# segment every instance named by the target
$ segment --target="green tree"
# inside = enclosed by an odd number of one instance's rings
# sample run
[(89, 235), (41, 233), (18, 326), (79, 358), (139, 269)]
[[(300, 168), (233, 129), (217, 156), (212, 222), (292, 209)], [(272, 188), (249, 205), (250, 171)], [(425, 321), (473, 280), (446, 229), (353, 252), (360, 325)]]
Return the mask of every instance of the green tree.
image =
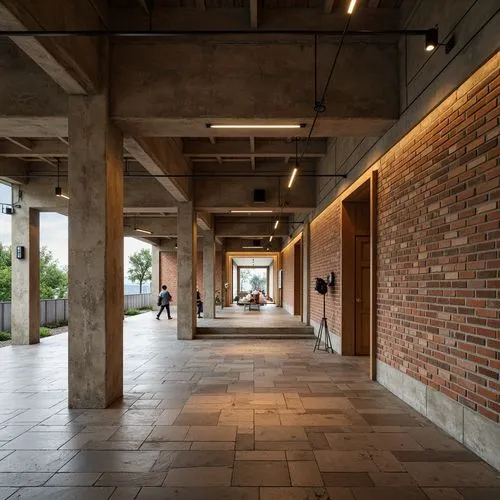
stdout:
[[(40, 299), (54, 299), (65, 298), (67, 294), (68, 281), (67, 270), (65, 267), (60, 267), (58, 262), (47, 248), (43, 247), (40, 251)], [(11, 248), (0, 244), (0, 301), (11, 301)]]
[(11, 297), (11, 252), (10, 247), (7, 247), (0, 244), (0, 301), (10, 301)]
[(134, 283), (139, 282), (140, 292), (142, 295), (142, 286), (144, 281), (150, 281), (152, 278), (152, 257), (150, 249), (141, 249), (130, 256), (129, 261), (128, 278)]
[(54, 257), (52, 253), (45, 247), (43, 247), (40, 252), (40, 299), (59, 299), (67, 297), (68, 281), (67, 267), (59, 267), (59, 263)]

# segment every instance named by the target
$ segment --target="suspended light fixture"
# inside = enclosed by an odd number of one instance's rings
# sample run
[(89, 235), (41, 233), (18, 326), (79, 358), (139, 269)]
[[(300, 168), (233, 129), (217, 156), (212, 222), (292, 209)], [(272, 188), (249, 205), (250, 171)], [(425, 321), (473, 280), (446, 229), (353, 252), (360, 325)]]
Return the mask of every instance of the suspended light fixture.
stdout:
[(230, 210), (230, 213), (271, 213), (274, 211), (272, 210)]
[(139, 228), (135, 228), (133, 229), (137, 232), (148, 234), (153, 234), (152, 231)]
[(295, 178), (298, 172), (298, 139), (297, 137), (295, 141), (296, 147), (296, 151), (295, 166), (292, 172), (291, 177), (288, 184), (288, 186), (289, 190), (292, 186)]
[(438, 45), (438, 29), (436, 26), (435, 28), (431, 28), (426, 31), (425, 38), (425, 50), (429, 52), (433, 51)]
[(55, 188), (55, 196), (69, 200), (69, 196), (63, 193), (62, 189), (60, 186), (60, 161), (61, 160), (57, 159), (57, 185)]
[(347, 12), (350, 16), (352, 14), (356, 5), (357, 0), (350, 0), (350, 1)]
[(297, 129), (304, 128), (306, 124), (206, 124), (206, 128), (217, 129)]
[(279, 223), (279, 219), (277, 220), (276, 221), (274, 227), (275, 231), (278, 227)]
[(273, 238), (273, 235), (271, 235), (269, 239), (269, 242), (272, 242)]

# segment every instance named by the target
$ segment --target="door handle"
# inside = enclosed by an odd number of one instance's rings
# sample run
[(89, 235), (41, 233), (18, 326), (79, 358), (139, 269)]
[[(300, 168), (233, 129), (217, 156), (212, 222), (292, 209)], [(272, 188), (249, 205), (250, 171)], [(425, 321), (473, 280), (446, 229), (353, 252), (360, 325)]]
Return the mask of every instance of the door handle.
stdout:
[(356, 300), (356, 303), (361, 303), (361, 299), (359, 298), (354, 299)]

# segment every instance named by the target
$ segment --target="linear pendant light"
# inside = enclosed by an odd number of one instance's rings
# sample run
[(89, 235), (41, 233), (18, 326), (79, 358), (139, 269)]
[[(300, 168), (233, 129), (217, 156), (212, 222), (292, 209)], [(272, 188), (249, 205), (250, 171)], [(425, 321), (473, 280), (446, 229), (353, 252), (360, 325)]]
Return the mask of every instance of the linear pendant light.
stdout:
[(206, 124), (206, 128), (217, 129), (297, 129), (304, 128), (306, 124)]
[(249, 209), (251, 210), (230, 210), (230, 213), (271, 213), (274, 211), (272, 210), (253, 210)]
[(352, 14), (356, 5), (357, 0), (350, 0), (350, 3), (348, 7), (347, 13), (350, 15)]
[(133, 229), (137, 232), (148, 234), (152, 234), (152, 231), (147, 230), (139, 228), (135, 228)]

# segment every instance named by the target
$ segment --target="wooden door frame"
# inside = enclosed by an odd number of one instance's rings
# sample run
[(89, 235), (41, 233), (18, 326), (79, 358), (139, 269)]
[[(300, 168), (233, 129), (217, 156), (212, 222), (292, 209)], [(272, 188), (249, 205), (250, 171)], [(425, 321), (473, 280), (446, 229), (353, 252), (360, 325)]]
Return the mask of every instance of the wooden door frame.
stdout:
[[(354, 351), (345, 352), (344, 347), (349, 339), (344, 337), (344, 333), (348, 333), (349, 329), (353, 334), (353, 326), (345, 323), (346, 320), (353, 321), (354, 315), (349, 314), (349, 301), (345, 300), (349, 295), (352, 299), (353, 288), (344, 271), (344, 264), (349, 264), (349, 259), (353, 259), (352, 252), (348, 253), (345, 247), (344, 237), (348, 236), (349, 228), (344, 225), (348, 222), (346, 210), (344, 203), (356, 191), (369, 181), (370, 197), (369, 196), (370, 215), (369, 213), (370, 221), (370, 379), (376, 381), (377, 324), (377, 215), (378, 165), (375, 165), (358, 178), (351, 186), (344, 191), (340, 197), (341, 209), (341, 258), (342, 264), (341, 281), (342, 325), (342, 355), (348, 355)], [(347, 305), (347, 315), (344, 315), (344, 309)], [(353, 335), (351, 335), (351, 344), (354, 339)], [(343, 328), (347, 325), (347, 331)], [(351, 305), (352, 310), (352, 300)]]
[[(302, 260), (302, 238), (299, 238), (293, 245), (294, 280), (293, 284), (294, 288), (294, 316), (302, 316), (302, 271), (303, 267)], [(298, 312), (297, 310), (296, 305), (298, 305)], [(297, 257), (297, 249), (299, 253)], [(296, 290), (298, 287), (298, 291)]]

